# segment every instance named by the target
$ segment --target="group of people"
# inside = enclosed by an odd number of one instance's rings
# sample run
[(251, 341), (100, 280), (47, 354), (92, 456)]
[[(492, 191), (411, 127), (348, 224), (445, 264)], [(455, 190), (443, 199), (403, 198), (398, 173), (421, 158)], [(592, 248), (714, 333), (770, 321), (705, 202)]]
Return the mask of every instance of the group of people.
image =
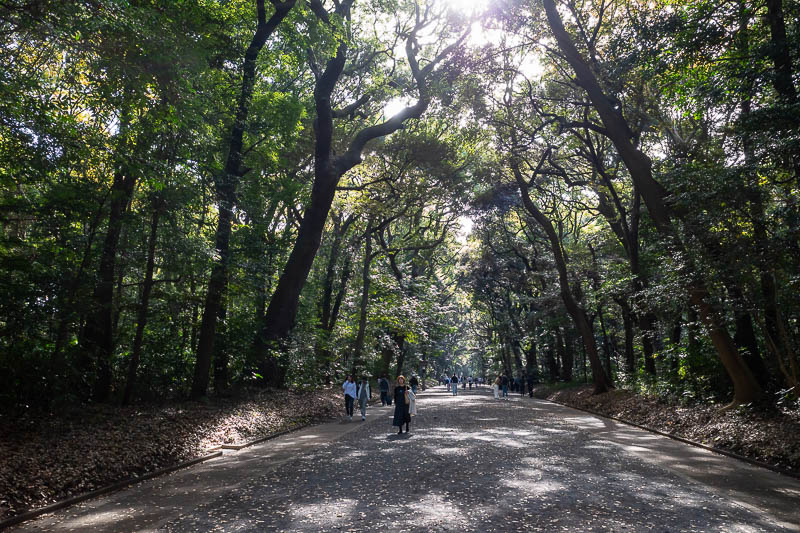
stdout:
[[(405, 376), (399, 375), (396, 380), (396, 385), (391, 396), (389, 394), (390, 383), (386, 376), (381, 377), (378, 382), (381, 395), (381, 402), (382, 406), (395, 404), (393, 426), (399, 427), (398, 435), (403, 433), (403, 425), (405, 425), (405, 432), (409, 433), (411, 416), (416, 414), (416, 394), (419, 382), (416, 376), (412, 376), (407, 385)], [(368, 379), (364, 376), (359, 384), (355, 382), (353, 376), (350, 374), (342, 386), (345, 402), (346, 416), (352, 421), (355, 400), (358, 400), (363, 422), (365, 421), (368, 402), (371, 398), (371, 392)]]
[(505, 374), (497, 376), (492, 386), (495, 399), (500, 399), (500, 394), (502, 391), (502, 397), (508, 399), (509, 388), (513, 392), (517, 392), (522, 395), (526, 395), (526, 384), (528, 394), (532, 399), (535, 385), (538, 381), (532, 376), (511, 378)]
[(473, 384), (477, 387), (483, 384), (483, 378), (468, 376), (459, 376), (454, 373), (452, 377), (445, 375), (439, 378), (439, 384), (443, 385), (447, 388), (452, 390), (453, 395), (457, 395), (458, 385), (461, 384), (461, 388), (465, 390), (468, 386), (472, 390)]
[[(508, 399), (509, 391), (513, 392), (517, 392), (523, 395), (526, 394), (526, 389), (530, 397), (533, 397), (533, 391), (537, 380), (531, 375), (527, 376), (512, 378), (505, 374), (500, 374), (492, 383), (492, 387), (495, 399), (500, 399), (502, 393), (502, 398)], [(472, 388), (474, 383), (477, 388), (484, 383), (484, 378), (468, 376), (459, 376), (455, 373), (451, 376), (444, 375), (439, 378), (439, 384), (445, 386), (447, 390), (451, 390), (453, 395), (458, 395), (458, 385), (461, 384), (461, 389)]]

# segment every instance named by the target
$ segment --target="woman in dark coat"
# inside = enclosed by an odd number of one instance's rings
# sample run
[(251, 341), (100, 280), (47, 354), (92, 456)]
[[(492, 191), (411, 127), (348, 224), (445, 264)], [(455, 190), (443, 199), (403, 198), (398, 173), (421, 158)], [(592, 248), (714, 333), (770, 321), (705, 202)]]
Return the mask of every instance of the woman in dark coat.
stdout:
[(398, 376), (397, 381), (397, 385), (394, 390), (394, 396), (395, 408), (393, 420), (393, 426), (398, 426), (399, 428), (398, 434), (402, 434), (402, 425), (406, 424), (406, 432), (408, 432), (410, 420), (409, 406), (406, 402), (406, 392), (408, 388), (406, 384), (404, 376)]

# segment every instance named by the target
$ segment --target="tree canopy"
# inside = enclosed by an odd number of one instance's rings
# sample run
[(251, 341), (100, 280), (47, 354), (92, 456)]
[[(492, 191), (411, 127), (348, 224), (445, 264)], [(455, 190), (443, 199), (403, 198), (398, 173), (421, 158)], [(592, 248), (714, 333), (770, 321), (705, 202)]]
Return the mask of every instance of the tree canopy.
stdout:
[(622, 386), (694, 401), (778, 404), (796, 401), (800, 388), (800, 104), (797, 93), (800, 52), (800, 7), (794, 2), (566, 0), (269, 0), (95, 1), (9, 0), (0, 5), (0, 205), (0, 403), (9, 409), (46, 408), (60, 402), (128, 402), (222, 394), (243, 386), (312, 387), (354, 373), (371, 376), (415, 374), (425, 380), (455, 373), (492, 379), (502, 373), (528, 382), (586, 380), (600, 393)]

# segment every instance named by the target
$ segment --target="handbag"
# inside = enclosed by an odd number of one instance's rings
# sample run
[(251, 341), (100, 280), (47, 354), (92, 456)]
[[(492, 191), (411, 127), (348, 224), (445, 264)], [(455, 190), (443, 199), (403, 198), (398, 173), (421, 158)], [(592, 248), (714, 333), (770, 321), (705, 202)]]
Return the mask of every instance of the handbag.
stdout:
[(405, 404), (408, 405), (410, 404), (410, 399), (407, 391), (406, 390), (404, 397), (405, 395)]

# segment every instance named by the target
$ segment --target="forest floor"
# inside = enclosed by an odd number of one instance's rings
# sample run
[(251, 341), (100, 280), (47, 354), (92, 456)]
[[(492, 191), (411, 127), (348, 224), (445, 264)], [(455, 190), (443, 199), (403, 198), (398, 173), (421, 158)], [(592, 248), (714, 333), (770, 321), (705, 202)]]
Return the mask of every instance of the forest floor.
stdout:
[(534, 396), (629, 422), (668, 434), (727, 451), (800, 475), (800, 410), (790, 409), (764, 411), (750, 408), (740, 408), (722, 411), (720, 405), (676, 405), (654, 397), (644, 396), (625, 390), (616, 390), (600, 395), (592, 395), (592, 386), (584, 385), (560, 389), (544, 385), (535, 389)]
[(13, 419), (0, 414), (0, 520), (120, 481), (209, 454), (209, 449), (222, 444), (239, 444), (318, 421), (329, 420), (342, 411), (339, 393), (329, 389), (318, 389), (313, 392), (301, 393), (273, 390), (252, 390), (233, 398), (213, 398), (205, 402), (185, 402), (162, 405), (121, 407), (109, 405), (96, 405), (67, 408), (53, 413), (21, 416)]

